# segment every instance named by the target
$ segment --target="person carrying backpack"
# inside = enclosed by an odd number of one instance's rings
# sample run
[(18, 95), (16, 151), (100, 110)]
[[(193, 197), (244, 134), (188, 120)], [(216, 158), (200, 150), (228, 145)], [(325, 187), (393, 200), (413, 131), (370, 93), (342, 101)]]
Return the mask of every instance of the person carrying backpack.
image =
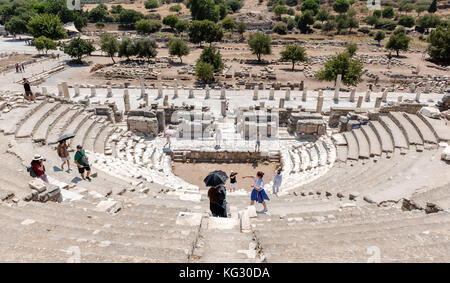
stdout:
[[(87, 179), (87, 180), (91, 181), (90, 174), (91, 173), (91, 169), (88, 162), (88, 158), (85, 153), (81, 145), (77, 145), (77, 151), (74, 156), (74, 163), (77, 165), (79, 173), (80, 173), (83, 180)], [(86, 179), (84, 175), (84, 174), (85, 170), (87, 172)]]
[(45, 167), (43, 163), (45, 160), (41, 155), (37, 154), (36, 154), (33, 159), (31, 163), (31, 170), (35, 172), (34, 173), (30, 171), (30, 175), (35, 174), (36, 177), (42, 179), (44, 182), (49, 183), (47, 176), (45, 172)]

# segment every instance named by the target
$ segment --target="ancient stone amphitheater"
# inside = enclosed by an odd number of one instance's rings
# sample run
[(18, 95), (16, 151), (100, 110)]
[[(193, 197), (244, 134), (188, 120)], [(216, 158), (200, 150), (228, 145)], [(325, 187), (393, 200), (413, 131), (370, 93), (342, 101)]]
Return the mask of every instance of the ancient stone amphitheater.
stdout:
[[(184, 134), (173, 140), (173, 151), (163, 150), (165, 140), (161, 135), (161, 113), (169, 113), (171, 106), (166, 95), (163, 103), (161, 90), (143, 91), (144, 102), (139, 105), (139, 89), (126, 90), (126, 96), (131, 96), (131, 106), (118, 90), (104, 89), (96, 93), (91, 90), (91, 104), (76, 87), (74, 95), (63, 89), (58, 96), (51, 89), (38, 96), (36, 103), (25, 102), (21, 93), (5, 93), (1, 98), (0, 142), (2, 165), (0, 182), (0, 262), (319, 262), (448, 262), (450, 258), (450, 170), (447, 157), (450, 128), (448, 114), (441, 113), (432, 119), (420, 111), (424, 105), (415, 101), (397, 102), (397, 96), (377, 97), (375, 105), (363, 105), (362, 96), (358, 96), (358, 104), (336, 104), (336, 98), (322, 93), (302, 97), (305, 107), (285, 107), (284, 102), (303, 104), (294, 92), (282, 93), (282, 105), (278, 105), (279, 125), (265, 124), (277, 141), (263, 139), (260, 157), (282, 163), (284, 178), (279, 196), (270, 194), (269, 214), (258, 214), (254, 207), (249, 207), (249, 191), (241, 190), (227, 195), (230, 218), (211, 218), (206, 191), (179, 178), (172, 171), (171, 162), (182, 162), (195, 157), (195, 151), (220, 155), (251, 153), (254, 147), (248, 117), (245, 113), (263, 109), (280, 95), (267, 92), (268, 98), (254, 91), (253, 101), (259, 101), (256, 107), (241, 107), (240, 100), (231, 100), (228, 110), (223, 108), (224, 92), (206, 93), (218, 108), (204, 108), (222, 130), (224, 138), (232, 141), (232, 147), (225, 143), (221, 149), (213, 149), (214, 138), (195, 138)], [(93, 164), (93, 182), (82, 181), (74, 170), (70, 173), (59, 170), (60, 161), (54, 149), (58, 137), (66, 133), (75, 133), (72, 145), (83, 144)], [(25, 169), (35, 153), (45, 156), (50, 185), (46, 185), (29, 176)], [(131, 111), (139, 111), (150, 132), (157, 131), (155, 138), (142, 137), (142, 131), (131, 131)], [(192, 90), (182, 90), (174, 100), (183, 103), (182, 109), (195, 98)], [(271, 193), (271, 183), (267, 181), (267, 192)], [(145, 120), (147, 111), (153, 116)], [(337, 97), (342, 102), (349, 97)], [(365, 102), (375, 99), (366, 96)], [(182, 125), (174, 128), (182, 132)], [(96, 95), (99, 101), (92, 103)]]

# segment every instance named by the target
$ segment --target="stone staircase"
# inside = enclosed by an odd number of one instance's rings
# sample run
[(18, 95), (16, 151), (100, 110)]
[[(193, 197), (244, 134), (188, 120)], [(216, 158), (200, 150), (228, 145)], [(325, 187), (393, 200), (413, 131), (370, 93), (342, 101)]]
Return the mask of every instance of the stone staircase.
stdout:
[(450, 136), (446, 133), (450, 131), (450, 124), (443, 120), (427, 118), (419, 114), (415, 115), (402, 112), (390, 112), (385, 115), (380, 115), (378, 120), (371, 120), (368, 125), (364, 125), (349, 132), (339, 133), (332, 136), (337, 148), (339, 161), (344, 162), (351, 160), (365, 159), (378, 156), (385, 152), (389, 158), (394, 149), (399, 149), (402, 154), (406, 154), (409, 148), (414, 148), (418, 151), (423, 151), (424, 149), (435, 149), (439, 141), (447, 141)]
[(263, 215), (254, 220), (254, 230), (267, 262), (446, 262), (450, 251), (449, 238), (450, 219), (448, 211), (430, 215), (420, 211), (404, 212), (395, 208), (382, 208), (367, 206), (365, 207), (349, 207), (338, 210), (314, 213), (295, 213), (284, 216), (272, 215)]

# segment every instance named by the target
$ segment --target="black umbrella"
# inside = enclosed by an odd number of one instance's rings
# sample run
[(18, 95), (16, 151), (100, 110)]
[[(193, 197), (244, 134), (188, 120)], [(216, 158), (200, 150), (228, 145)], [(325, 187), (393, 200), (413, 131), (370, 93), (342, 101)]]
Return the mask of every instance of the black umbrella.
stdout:
[(205, 185), (209, 187), (217, 187), (217, 186), (225, 184), (228, 178), (227, 174), (223, 171), (219, 170), (215, 170), (215, 171), (209, 173), (204, 180)]
[(70, 139), (75, 137), (75, 135), (73, 134), (66, 134), (62, 136), (58, 139), (58, 142), (62, 142), (62, 141)]

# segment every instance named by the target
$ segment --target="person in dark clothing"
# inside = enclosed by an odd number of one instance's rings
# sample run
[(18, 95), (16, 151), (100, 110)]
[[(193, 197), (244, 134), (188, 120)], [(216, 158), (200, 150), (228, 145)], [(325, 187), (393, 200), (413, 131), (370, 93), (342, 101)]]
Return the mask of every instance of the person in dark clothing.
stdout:
[(208, 192), (208, 197), (210, 200), (210, 209), (213, 216), (218, 217), (227, 217), (226, 206), (226, 193), (225, 189), (223, 185), (219, 185), (221, 186), (210, 188)]
[(237, 188), (237, 174), (239, 173), (232, 171), (231, 170), (230, 177), (230, 191), (232, 192), (236, 190)]
[(35, 98), (31, 90), (30, 84), (28, 80), (25, 77), (23, 80), (23, 84), (25, 92), (25, 98), (29, 101), (34, 101), (35, 99)]

